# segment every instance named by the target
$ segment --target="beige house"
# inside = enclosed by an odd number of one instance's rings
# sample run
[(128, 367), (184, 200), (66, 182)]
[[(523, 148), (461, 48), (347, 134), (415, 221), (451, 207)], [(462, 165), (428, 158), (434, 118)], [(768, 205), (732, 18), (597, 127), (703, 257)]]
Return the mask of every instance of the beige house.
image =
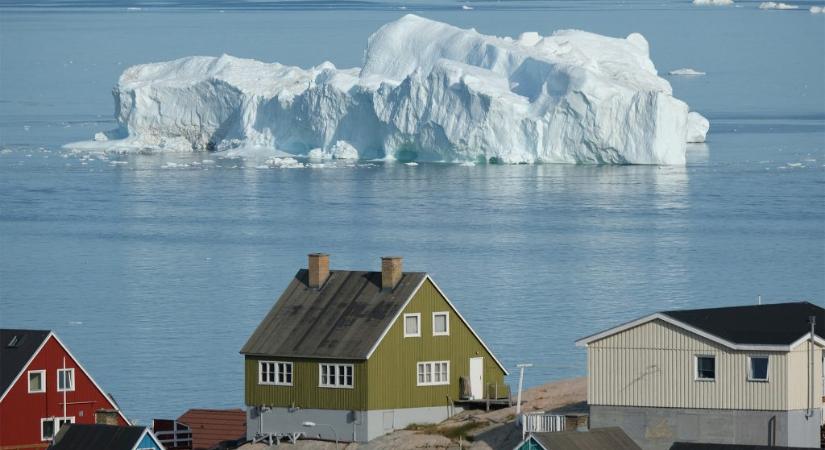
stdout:
[(822, 421), (823, 371), (823, 349), (825, 345), (825, 310), (809, 302), (659, 312), (581, 339), (576, 344), (587, 348), (588, 370), (588, 398), (592, 428), (620, 426), (644, 449), (667, 449), (674, 441), (812, 447), (819, 447), (819, 432)]

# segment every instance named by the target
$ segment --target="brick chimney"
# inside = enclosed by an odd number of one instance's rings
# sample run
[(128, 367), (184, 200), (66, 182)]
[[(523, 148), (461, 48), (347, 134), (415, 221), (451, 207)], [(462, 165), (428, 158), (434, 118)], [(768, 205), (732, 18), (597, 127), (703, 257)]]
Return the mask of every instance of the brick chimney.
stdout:
[(329, 276), (329, 255), (324, 253), (312, 253), (308, 255), (308, 287), (317, 289), (321, 287)]
[(390, 290), (394, 289), (401, 278), (402, 274), (402, 257), (395, 256), (381, 257), (382, 266), (381, 264), (382, 274), (382, 290)]

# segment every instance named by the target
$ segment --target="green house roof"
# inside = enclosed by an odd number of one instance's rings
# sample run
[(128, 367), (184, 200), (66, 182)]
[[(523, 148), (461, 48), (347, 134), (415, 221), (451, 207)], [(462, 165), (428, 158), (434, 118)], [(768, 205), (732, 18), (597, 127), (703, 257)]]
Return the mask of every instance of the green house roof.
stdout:
[(425, 272), (405, 272), (393, 290), (381, 290), (381, 272), (355, 271), (330, 271), (329, 277), (320, 289), (308, 287), (308, 270), (301, 269), (240, 351), (245, 355), (309, 358), (319, 358), (365, 360), (392, 324), (405, 305), (427, 277)]

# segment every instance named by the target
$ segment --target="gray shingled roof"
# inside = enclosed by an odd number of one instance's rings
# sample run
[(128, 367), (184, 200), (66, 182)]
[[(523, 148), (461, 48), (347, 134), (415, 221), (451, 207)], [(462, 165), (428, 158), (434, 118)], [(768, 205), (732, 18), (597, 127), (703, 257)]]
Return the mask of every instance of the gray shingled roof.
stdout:
[(97, 424), (71, 424), (61, 428), (49, 450), (90, 450), (95, 449), (118, 450), (132, 450), (138, 443), (146, 428), (142, 426), (120, 426)]
[(571, 431), (532, 433), (531, 436), (545, 448), (551, 450), (603, 450), (607, 449), (616, 450), (641, 450), (639, 446), (620, 428), (616, 427), (608, 427), (606, 428), (595, 428), (585, 432)]
[(393, 290), (381, 290), (381, 272), (353, 271), (331, 271), (328, 279), (320, 289), (309, 288), (307, 284), (308, 271), (301, 269), (240, 351), (242, 354), (263, 356), (349, 359), (358, 360), (366, 359), (370, 351), (427, 275), (422, 272), (406, 272)]
[(0, 396), (6, 391), (24, 368), (29, 360), (34, 354), (49, 334), (49, 330), (0, 329)]

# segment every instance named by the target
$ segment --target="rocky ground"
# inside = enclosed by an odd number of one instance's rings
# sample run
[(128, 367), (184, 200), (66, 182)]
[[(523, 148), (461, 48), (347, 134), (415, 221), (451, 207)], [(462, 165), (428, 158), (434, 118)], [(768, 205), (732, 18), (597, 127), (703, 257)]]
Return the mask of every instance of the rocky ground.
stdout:
[[(397, 431), (374, 440), (367, 444), (341, 444), (339, 448), (347, 450), (405, 450), (420, 449), (447, 450), (460, 449), (483, 450), (501, 449), (510, 450), (521, 440), (521, 431), (515, 424), (515, 407), (487, 412), (480, 410), (465, 411), (437, 425), (423, 425), (414, 429)], [(523, 394), (523, 411), (547, 411), (564, 406), (586, 401), (586, 377), (553, 382), (527, 390)], [(302, 439), (296, 444), (282, 443), (282, 448), (293, 448), (297, 450), (335, 450), (335, 443)], [(263, 444), (246, 444), (238, 450), (263, 450), (268, 448)]]

